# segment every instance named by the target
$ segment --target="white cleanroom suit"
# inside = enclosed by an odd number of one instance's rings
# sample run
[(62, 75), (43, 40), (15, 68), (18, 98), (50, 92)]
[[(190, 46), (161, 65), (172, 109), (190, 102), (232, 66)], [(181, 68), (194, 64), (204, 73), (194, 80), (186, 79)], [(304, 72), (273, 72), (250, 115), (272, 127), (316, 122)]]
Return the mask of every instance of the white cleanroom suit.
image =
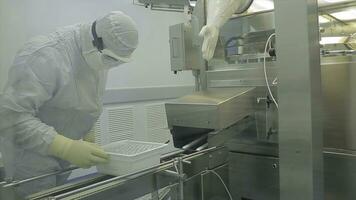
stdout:
[[(4, 160), (6, 177), (16, 180), (21, 180), (43, 174), (67, 168), (71, 163), (80, 167), (88, 167), (108, 160), (108, 155), (98, 146), (81, 140), (92, 128), (102, 111), (102, 97), (105, 86), (108, 69), (129, 61), (131, 56), (138, 44), (138, 34), (136, 25), (131, 18), (121, 12), (113, 12), (97, 20), (92, 24), (80, 24), (60, 29), (49, 36), (39, 36), (29, 41), (17, 54), (9, 73), (8, 82), (4, 92), (0, 97), (0, 147)], [(56, 176), (35, 181), (19, 186), (19, 193), (25, 195), (55, 186), (65, 178)]]

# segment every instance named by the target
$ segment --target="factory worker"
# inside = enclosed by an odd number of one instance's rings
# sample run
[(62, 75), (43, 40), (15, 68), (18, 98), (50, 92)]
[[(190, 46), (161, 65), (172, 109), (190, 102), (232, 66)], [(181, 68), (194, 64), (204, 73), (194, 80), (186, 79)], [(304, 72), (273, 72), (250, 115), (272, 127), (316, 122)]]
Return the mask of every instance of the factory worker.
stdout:
[(204, 38), (202, 49), (202, 54), (203, 58), (209, 61), (214, 55), (215, 50), (218, 40), (220, 30), (223, 25), (232, 17), (234, 13), (241, 13), (245, 11), (250, 7), (254, 0), (206, 0), (207, 14), (207, 24), (201, 29), (200, 36)]
[[(108, 70), (130, 61), (131, 56), (138, 44), (138, 32), (134, 21), (128, 16), (121, 12), (112, 12), (90, 24), (81, 24), (63, 28), (48, 36), (39, 36), (25, 44), (24, 48), (17, 54), (10, 70), (8, 82), (4, 92), (0, 97), (0, 146), (5, 164), (6, 177), (15, 180), (20, 180), (68, 168), (70, 164), (84, 168), (108, 161), (108, 156), (99, 146), (82, 140), (90, 131), (102, 112), (102, 98)], [(68, 177), (57, 176), (38, 180), (22, 185), (18, 189), (19, 193), (23, 196), (55, 186)]]

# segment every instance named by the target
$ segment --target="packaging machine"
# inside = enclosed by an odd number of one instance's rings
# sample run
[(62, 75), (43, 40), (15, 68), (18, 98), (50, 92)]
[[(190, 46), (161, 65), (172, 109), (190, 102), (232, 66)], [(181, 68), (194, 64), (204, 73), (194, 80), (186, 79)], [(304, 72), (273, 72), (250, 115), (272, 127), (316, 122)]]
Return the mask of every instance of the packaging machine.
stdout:
[[(119, 177), (106, 176), (97, 174), (28, 197), (28, 199), (133, 199), (224, 200), (230, 199), (239, 200), (314, 199), (341, 200), (352, 200), (356, 195), (356, 147), (355, 120), (356, 90), (353, 83), (356, 78), (355, 36), (356, 28), (352, 21), (344, 22), (333, 17), (330, 13), (344, 10), (356, 6), (354, 1), (329, 5), (321, 4), (318, 9), (316, 1), (291, 1), (275, 0), (275, 9), (255, 12), (249, 12), (232, 17), (221, 31), (217, 48), (213, 59), (207, 62), (202, 59), (201, 52), (202, 39), (197, 35), (206, 22), (205, 0), (192, 1), (138, 0), (136, 4), (159, 10), (185, 12), (189, 22), (170, 27), (171, 62), (172, 71), (179, 75), (179, 71), (190, 70), (195, 78), (196, 93), (166, 103), (166, 109), (168, 122), (173, 138), (175, 146), (182, 150), (163, 156), (159, 165), (149, 169)], [(16, 199), (16, 186), (42, 178), (41, 177), (20, 181), (5, 181), (0, 183), (0, 199)], [(319, 45), (320, 37), (344, 37), (345, 39)], [(329, 23), (318, 25), (318, 15), (331, 19)], [(44, 175), (42, 177), (63, 173), (73, 170)], [(270, 86), (270, 92), (266, 86), (266, 81)], [(269, 37), (275, 33), (277, 37)]]

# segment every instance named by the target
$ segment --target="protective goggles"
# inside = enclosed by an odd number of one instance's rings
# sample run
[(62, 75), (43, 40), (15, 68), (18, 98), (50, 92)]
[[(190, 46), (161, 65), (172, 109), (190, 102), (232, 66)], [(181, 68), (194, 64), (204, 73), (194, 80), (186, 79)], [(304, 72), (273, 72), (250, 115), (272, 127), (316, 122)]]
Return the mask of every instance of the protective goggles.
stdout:
[(123, 57), (116, 54), (110, 50), (104, 48), (104, 43), (102, 37), (98, 37), (96, 30), (96, 21), (94, 21), (92, 25), (91, 30), (93, 38), (92, 44), (93, 42), (94, 47), (96, 47), (99, 52), (105, 56), (103, 57), (107, 57), (109, 58), (117, 61), (121, 61), (126, 63), (131, 61), (131, 57)]

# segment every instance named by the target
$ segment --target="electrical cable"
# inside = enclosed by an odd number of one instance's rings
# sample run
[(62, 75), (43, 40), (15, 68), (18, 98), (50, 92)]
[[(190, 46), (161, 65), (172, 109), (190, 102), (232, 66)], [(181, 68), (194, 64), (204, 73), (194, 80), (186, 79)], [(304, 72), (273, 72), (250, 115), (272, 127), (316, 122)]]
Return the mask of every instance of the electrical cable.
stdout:
[(228, 188), (223, 180), (219, 174), (213, 170), (208, 170), (206, 171), (212, 173), (217, 176), (223, 185), (230, 199), (231, 200), (233, 200), (232, 196)]
[(279, 106), (273, 94), (272, 93), (268, 80), (267, 72), (266, 68), (266, 64), (267, 50), (269, 43), (272, 38), (273, 37), (277, 35), (274, 33), (272, 34), (271, 34), (267, 40), (264, 51), (264, 53), (263, 66), (265, 79), (269, 94), (270, 95), (272, 100), (276, 106), (278, 110)]

